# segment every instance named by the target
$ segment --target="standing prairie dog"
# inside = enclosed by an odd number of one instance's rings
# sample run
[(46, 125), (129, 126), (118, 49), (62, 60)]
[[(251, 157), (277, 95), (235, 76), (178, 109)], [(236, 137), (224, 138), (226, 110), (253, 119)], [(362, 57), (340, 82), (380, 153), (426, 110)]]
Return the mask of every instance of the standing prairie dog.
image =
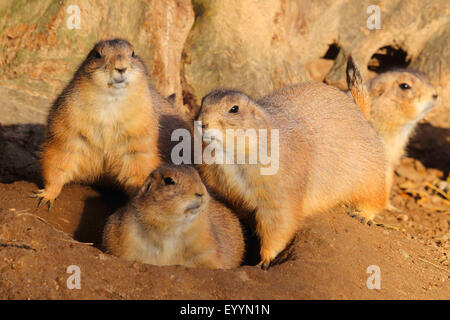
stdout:
[[(279, 169), (274, 175), (260, 175), (261, 164), (201, 164), (199, 168), (202, 178), (209, 187), (237, 209), (243, 209), (244, 214), (255, 216), (256, 230), (261, 242), (261, 265), (265, 270), (270, 266), (270, 262), (283, 250), (300, 226), (302, 218), (310, 214), (331, 208), (341, 203), (351, 204), (361, 211), (361, 215), (369, 221), (386, 205), (385, 178), (385, 163), (382, 143), (350, 97), (333, 87), (320, 83), (305, 83), (279, 90), (257, 101), (240, 92), (221, 90), (215, 91), (204, 97), (198, 118), (204, 128), (219, 130), (225, 136), (225, 129), (257, 129), (279, 130), (279, 146), (267, 146), (272, 152), (279, 151)], [(245, 149), (246, 156), (251, 152), (257, 152), (254, 145)]]
[[(437, 91), (424, 74), (416, 71), (397, 69), (380, 74), (364, 85), (353, 60), (349, 57), (347, 68), (347, 82), (349, 89), (363, 113), (368, 113), (367, 119), (379, 135), (383, 139), (388, 166), (387, 173), (389, 194), (392, 184), (394, 167), (398, 164), (405, 151), (406, 146), (418, 122), (436, 105), (438, 97)], [(365, 97), (360, 99), (355, 97)]]
[(189, 267), (228, 268), (234, 268), (240, 265), (244, 252), (244, 239), (239, 221), (227, 207), (210, 197), (196, 170), (192, 167), (184, 166), (165, 165), (152, 172), (136, 197), (125, 207), (121, 209), (110, 217), (104, 231), (103, 238), (103, 244), (107, 251), (124, 259), (157, 265), (184, 265)]
[(145, 66), (139, 57), (135, 55), (132, 45), (126, 40), (116, 39), (98, 42), (76, 72), (73, 78), (54, 103), (48, 115), (48, 123), (42, 156), (42, 168), (45, 188), (37, 192), (41, 203), (48, 202), (49, 209), (64, 185), (72, 181), (82, 181), (91, 182), (101, 176), (113, 177), (130, 196), (138, 191), (148, 174), (161, 163), (158, 147), (158, 119), (153, 106), (163, 100), (149, 85), (147, 72)]

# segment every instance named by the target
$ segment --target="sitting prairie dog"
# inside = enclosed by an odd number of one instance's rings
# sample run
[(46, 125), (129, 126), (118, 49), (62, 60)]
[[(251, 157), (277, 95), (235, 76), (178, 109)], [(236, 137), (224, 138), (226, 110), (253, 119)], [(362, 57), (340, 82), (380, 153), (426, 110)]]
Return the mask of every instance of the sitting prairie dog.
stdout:
[(215, 200), (209, 195), (196, 170), (192, 167), (181, 165), (164, 165), (152, 172), (138, 194), (129, 204), (112, 215), (105, 226), (103, 237), (103, 244), (108, 252), (124, 259), (157, 265), (181, 265), (193, 267), (221, 268), (225, 269), (239, 266), (242, 260), (244, 252), (244, 240), (242, 230), (238, 219), (227, 207)]
[[(404, 153), (410, 137), (419, 121), (436, 105), (438, 97), (437, 91), (424, 74), (416, 71), (397, 69), (379, 74), (364, 85), (353, 60), (349, 57), (347, 68), (347, 83), (352, 94), (363, 113), (368, 114), (367, 118), (375, 130), (384, 141), (386, 158), (388, 163), (388, 193), (392, 187), (393, 169), (399, 162)], [(356, 98), (363, 96), (363, 100)], [(348, 72), (356, 69), (356, 72)]]
[(158, 147), (158, 118), (154, 109), (155, 105), (165, 100), (149, 86), (147, 71), (141, 59), (135, 55), (132, 45), (127, 40), (115, 39), (98, 42), (76, 72), (73, 78), (53, 104), (48, 116), (48, 122), (42, 157), (42, 170), (45, 188), (36, 192), (40, 200), (39, 204), (46, 202), (51, 206), (65, 184), (74, 181), (92, 182), (101, 176), (113, 177), (129, 195), (136, 194), (150, 172), (161, 163)]
[[(382, 143), (351, 98), (334, 87), (319, 83), (305, 83), (279, 90), (257, 101), (243, 93), (235, 91), (217, 90), (204, 97), (198, 118), (204, 128), (219, 130), (225, 136), (225, 129), (279, 129), (279, 169), (274, 175), (260, 175), (262, 164), (200, 164), (199, 170), (204, 181), (212, 190), (228, 202), (238, 211), (243, 210), (244, 216), (254, 216), (261, 245), (261, 267), (266, 270), (272, 261), (286, 246), (300, 226), (303, 217), (313, 213), (331, 208), (341, 203), (354, 205), (368, 221), (386, 205), (385, 178), (385, 163)], [(250, 146), (245, 149), (246, 157), (251, 152), (258, 152)], [(269, 144), (268, 148), (273, 152), (276, 147)]]
[(386, 144), (387, 151), (386, 152), (389, 162), (393, 165), (397, 164), (403, 154), (409, 139), (418, 122), (425, 117), (428, 112), (436, 105), (438, 97), (437, 91), (424, 74), (415, 71), (403, 70), (395, 70), (380, 74), (367, 83), (367, 86), (371, 103), (370, 122), (375, 129), (384, 140)]

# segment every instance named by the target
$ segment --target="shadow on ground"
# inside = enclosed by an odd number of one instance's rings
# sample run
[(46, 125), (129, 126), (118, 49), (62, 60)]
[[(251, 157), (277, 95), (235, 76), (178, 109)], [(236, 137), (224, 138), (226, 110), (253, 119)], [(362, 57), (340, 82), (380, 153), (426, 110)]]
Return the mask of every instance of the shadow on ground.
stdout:
[(407, 148), (408, 155), (422, 162), (426, 167), (438, 169), (443, 172), (445, 177), (449, 175), (450, 169), (450, 129), (446, 128), (435, 127), (428, 123), (424, 123), (419, 125)]

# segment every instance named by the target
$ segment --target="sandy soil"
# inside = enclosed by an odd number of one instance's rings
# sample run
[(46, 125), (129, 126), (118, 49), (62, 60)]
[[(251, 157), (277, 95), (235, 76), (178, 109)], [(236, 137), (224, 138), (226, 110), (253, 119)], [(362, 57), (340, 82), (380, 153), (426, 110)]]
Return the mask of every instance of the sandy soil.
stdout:
[[(266, 271), (258, 269), (250, 257), (243, 267), (228, 271), (218, 270), (190, 269), (178, 266), (160, 267), (125, 261), (102, 252), (99, 242), (106, 218), (126, 200), (119, 192), (74, 184), (65, 187), (50, 213), (46, 208), (36, 209), (37, 200), (27, 197), (41, 185), (38, 161), (44, 127), (40, 125), (19, 124), (0, 127), (0, 299), (44, 299), (51, 298), (76, 299), (345, 299), (450, 299), (450, 268), (449, 264), (450, 246), (450, 206), (448, 176), (450, 168), (450, 124), (439, 122), (440, 117), (434, 121), (422, 124), (409, 147), (409, 158), (405, 158), (396, 170), (395, 185), (391, 201), (399, 212), (384, 211), (377, 218), (377, 225), (367, 226), (348, 216), (343, 208), (319, 214), (305, 221), (294, 242), (287, 252), (285, 261)], [(381, 290), (369, 290), (366, 284), (369, 275), (366, 271), (370, 265), (379, 266), (381, 273)], [(71, 265), (78, 265), (81, 271), (81, 289), (67, 289), (67, 280), (70, 276), (66, 269)]]

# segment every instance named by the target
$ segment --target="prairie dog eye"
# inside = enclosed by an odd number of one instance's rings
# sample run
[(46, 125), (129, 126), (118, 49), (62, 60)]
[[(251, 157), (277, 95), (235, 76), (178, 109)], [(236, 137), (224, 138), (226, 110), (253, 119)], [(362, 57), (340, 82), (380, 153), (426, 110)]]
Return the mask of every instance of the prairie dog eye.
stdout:
[(173, 179), (169, 177), (165, 177), (164, 180), (165, 185), (171, 185), (175, 184), (174, 180)]
[(94, 57), (98, 59), (102, 58), (102, 56), (98, 50), (96, 50), (94, 54)]
[(239, 110), (239, 106), (235, 105), (229, 110), (229, 113), (237, 113)]
[(407, 90), (411, 88), (409, 84), (405, 83), (402, 83), (398, 86), (403, 90)]
[(135, 57), (135, 53), (133, 49), (131, 57), (132, 55), (133, 59)]

